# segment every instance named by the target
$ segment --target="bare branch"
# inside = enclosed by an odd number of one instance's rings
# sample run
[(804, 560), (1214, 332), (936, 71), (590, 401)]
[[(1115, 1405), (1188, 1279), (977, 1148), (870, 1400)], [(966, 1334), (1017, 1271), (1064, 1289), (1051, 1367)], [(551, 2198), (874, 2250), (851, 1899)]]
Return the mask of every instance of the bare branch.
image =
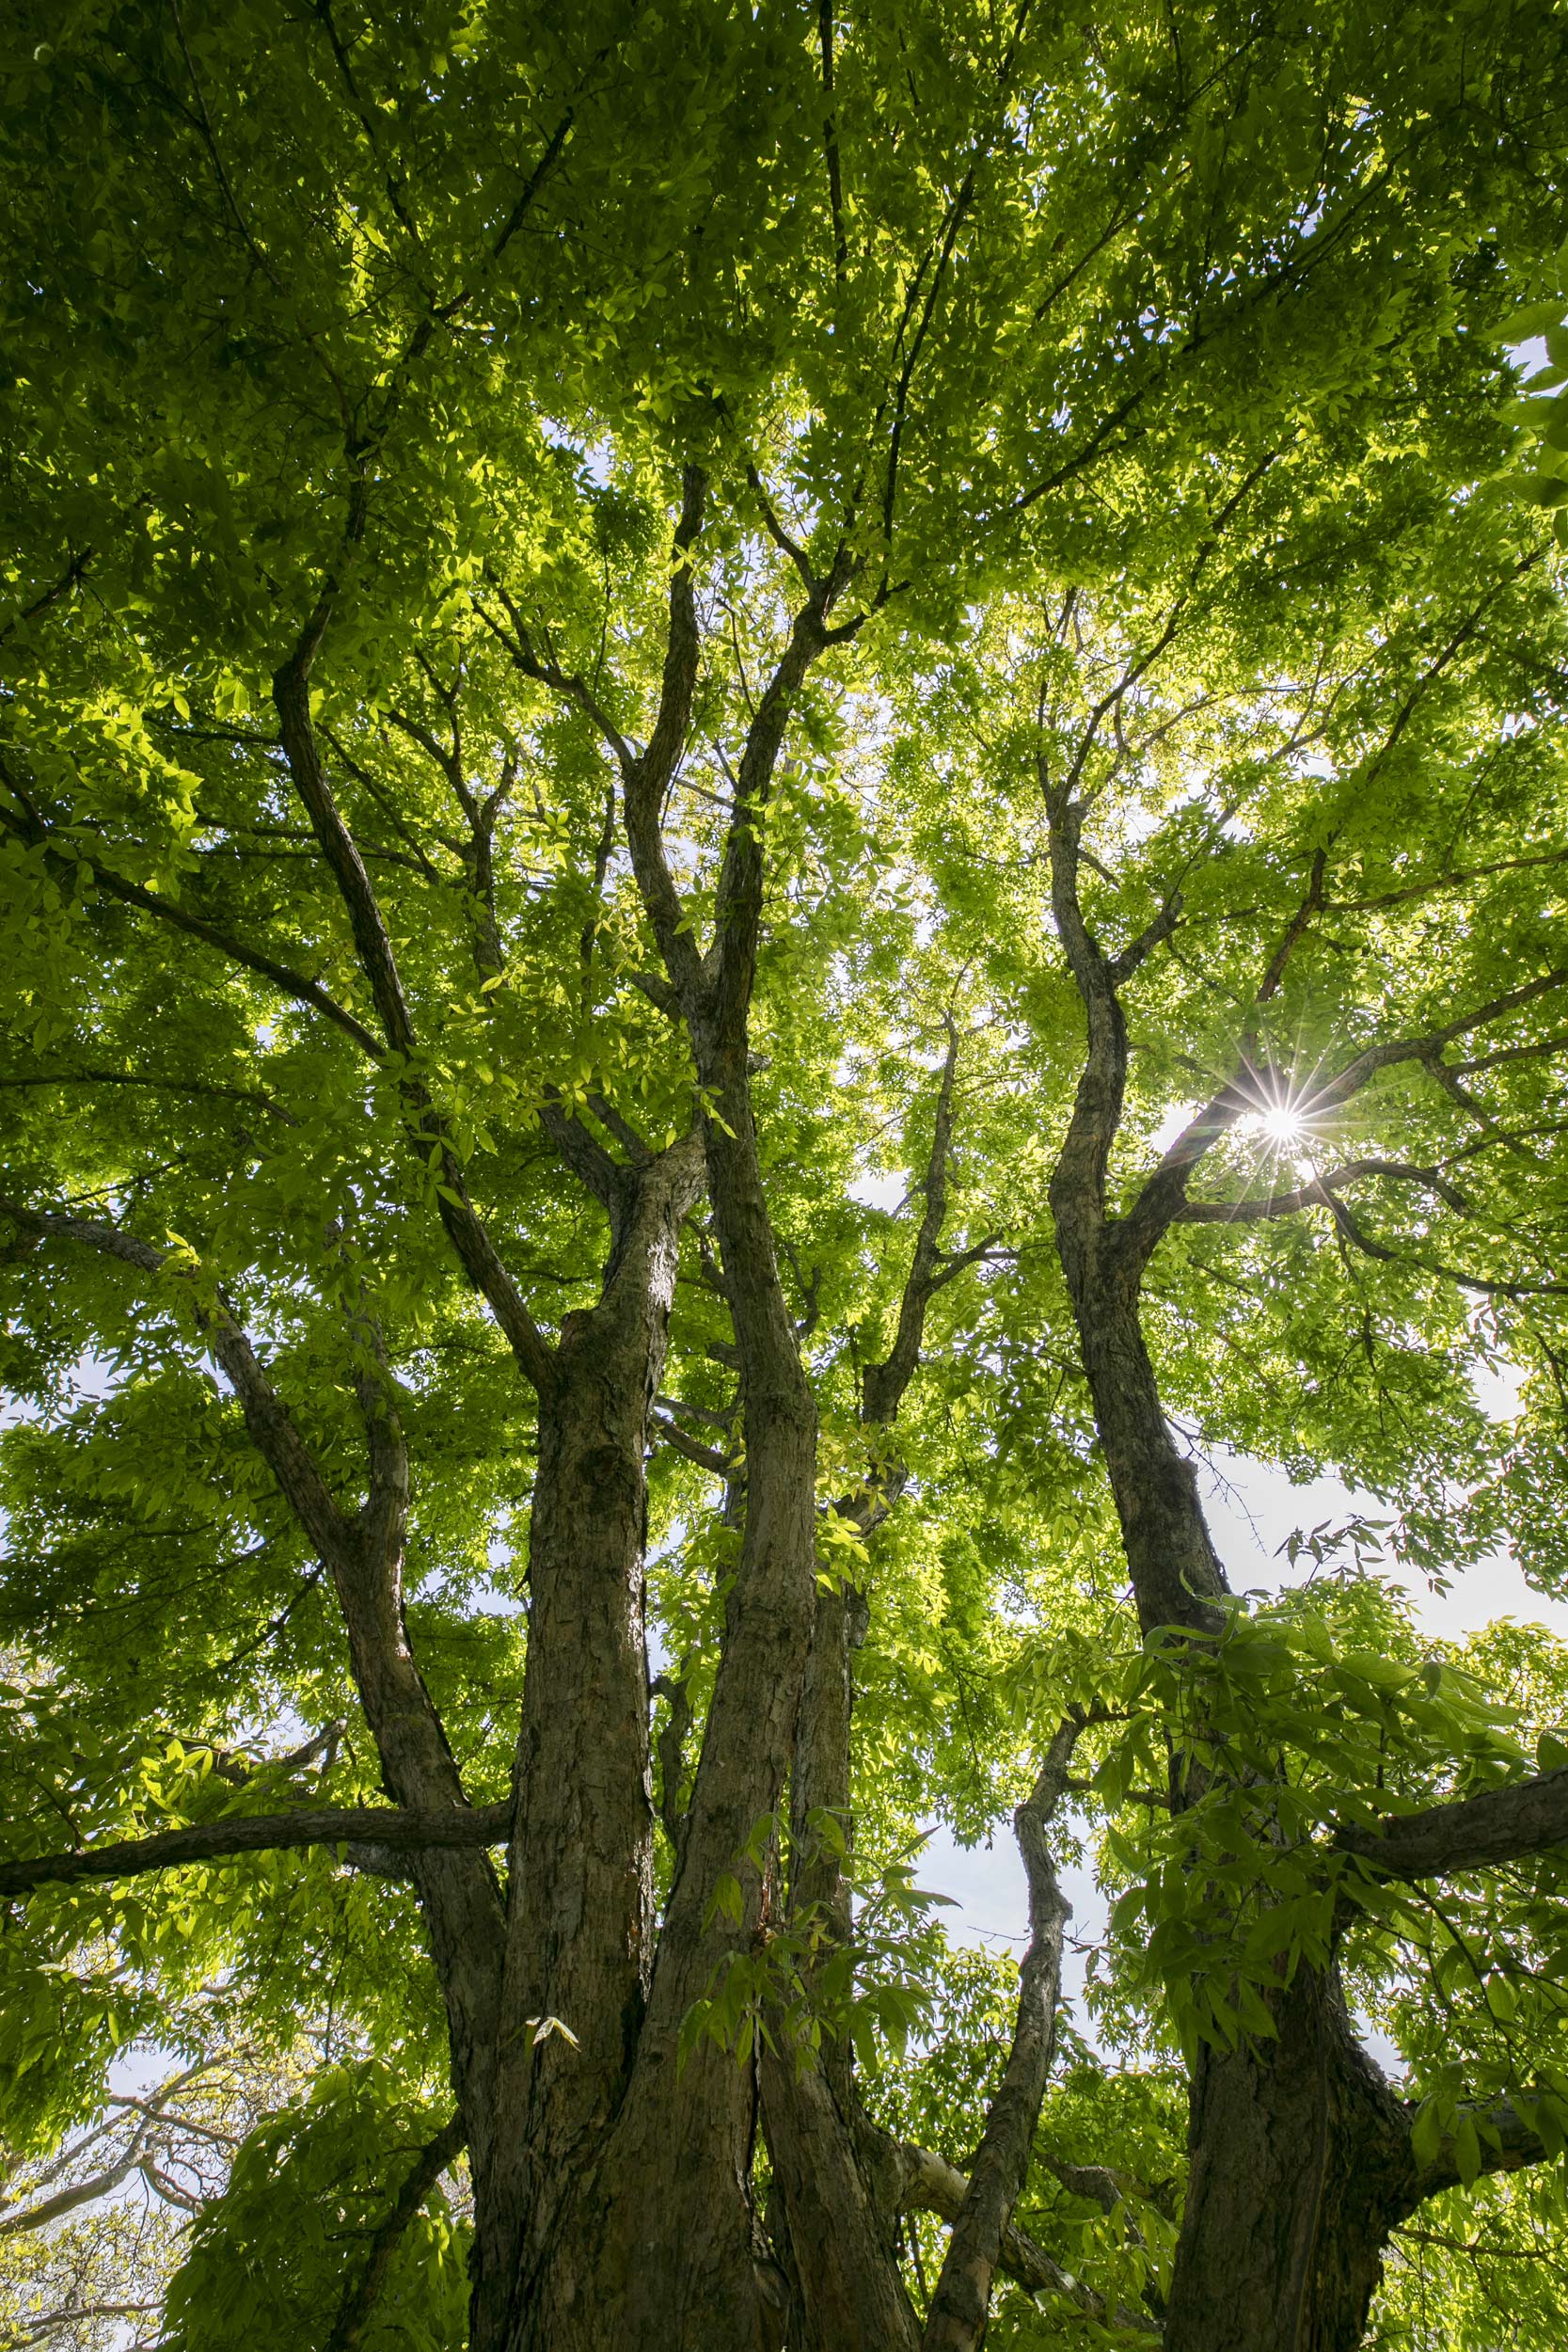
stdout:
[(993, 2275), (1000, 2263), (1003, 2237), (1024, 2180), (1054, 2049), (1063, 1931), (1071, 1910), (1060, 1889), (1045, 1832), (1066, 1791), (1073, 1748), (1091, 1717), (1078, 1708), (1056, 1732), (1029, 1797), (1016, 1810), (1013, 1822), (1028, 1882), (1031, 1939), (1021, 1964), (1016, 2026), (1001, 2087), (990, 2105), (962, 2205), (956, 2218), (926, 2325), (923, 2352), (974, 2352), (984, 2332)]

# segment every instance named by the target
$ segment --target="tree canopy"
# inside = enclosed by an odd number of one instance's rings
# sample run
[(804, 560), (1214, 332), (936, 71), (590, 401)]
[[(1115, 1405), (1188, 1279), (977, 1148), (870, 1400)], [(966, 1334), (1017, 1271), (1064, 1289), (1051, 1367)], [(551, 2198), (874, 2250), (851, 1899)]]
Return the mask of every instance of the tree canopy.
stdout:
[[(6, 30), (0, 762), (5, 1855), (0, 1860), (0, 2277), (11, 2343), (557, 2352), (916, 2352), (1162, 2342), (1173, 2352), (1556, 2346), (1568, 2307), (1568, 1649), (1519, 1623), (1438, 1643), (1407, 1599), (1512, 1549), (1543, 1593), (1568, 1578), (1564, 874), (1568, 41), (1547, 0), (1407, 6), (594, 0), (515, 11), (446, 0), (21, 0)], [(1195, 1464), (1220, 1447), (1372, 1491), (1383, 1519), (1307, 1534), (1275, 1589), (1237, 1594), (1205, 1524)], [(1031, 1910), (1021, 1964), (944, 1933), (918, 1857), (930, 1825), (1019, 1839)], [(1090, 1867), (1110, 1907), (1079, 2010), (1060, 2000), (1066, 1863)], [(1520, 1381), (1517, 1418), (1492, 1419), (1475, 1383), (1500, 1365)]]

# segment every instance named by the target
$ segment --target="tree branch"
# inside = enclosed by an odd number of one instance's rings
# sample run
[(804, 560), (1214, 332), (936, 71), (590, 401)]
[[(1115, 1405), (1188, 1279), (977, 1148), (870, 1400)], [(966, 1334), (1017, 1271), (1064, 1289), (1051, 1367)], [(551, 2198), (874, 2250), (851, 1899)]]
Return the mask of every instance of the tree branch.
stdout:
[[(324, 1015), (372, 1059), (380, 1059), (383, 1050), (372, 1032), (316, 981), (239, 940), (159, 894), (119, 877), (108, 866), (95, 860), (93, 868), (95, 886), (122, 902), (149, 914), (218, 951), (230, 961), (262, 978), (296, 1001)], [(54, 862), (73, 871), (75, 864), (53, 850), (47, 829), (24, 826), (12, 818), (0, 819), (17, 838), (49, 847)]]
[(1469, 1205), (1465, 1195), (1433, 1168), (1372, 1157), (1343, 1163), (1301, 1186), (1284, 1192), (1227, 1202), (1183, 1200), (1171, 1221), (1184, 1224), (1258, 1221), (1294, 1214), (1309, 1206), (1323, 1206), (1323, 1192), (1372, 1176), (1418, 1184), (1433, 1192), (1456, 1210), (1465, 1214)]
[(1017, 2022), (1001, 2088), (990, 2105), (962, 2204), (955, 2220), (924, 2333), (923, 2352), (974, 2352), (984, 2332), (993, 2274), (999, 2264), (1003, 2237), (1024, 2181), (1054, 2048), (1063, 1931), (1071, 1910), (1061, 1891), (1046, 1837), (1047, 1828), (1065, 1793), (1073, 1749), (1091, 1716), (1077, 1708), (1057, 1730), (1029, 1797), (1015, 1810), (1014, 1826), (1028, 1882), (1031, 1939), (1021, 1964)]
[[(1103, 2326), (1111, 2321), (1120, 2329), (1136, 2328), (1156, 2339), (1160, 2331), (1148, 2314), (1109, 2310), (1103, 2298), (1062, 2267), (1030, 2237), (1009, 2221), (1002, 2231), (996, 2267), (1032, 2295), (1049, 2294), (1068, 2302), (1085, 2318)], [(897, 2152), (901, 2168), (901, 2203), (906, 2210), (928, 2211), (952, 2224), (961, 2213), (970, 2185), (964, 2174), (937, 2153), (911, 2143), (900, 2143)]]
[[(1140, 1271), (1171, 1224), (1183, 1215), (1191, 1174), (1219, 1136), (1249, 1112), (1278, 1107), (1268, 1085), (1271, 1074), (1259, 1070), (1249, 1054), (1171, 1145), (1143, 1186), (1118, 1230), (1118, 1246)], [(1568, 983), (1568, 966), (1560, 966), (1422, 1036), (1399, 1040), (1364, 1050), (1334, 1076), (1290, 1098), (1290, 1107), (1304, 1121), (1316, 1121), (1350, 1100), (1384, 1070), (1413, 1061), (1431, 1066), (1445, 1045), (1501, 1020)], [(1370, 1254), (1394, 1255), (1372, 1244)], [(1475, 1288), (1505, 1288), (1478, 1281)]]
[(311, 1808), (274, 1815), (229, 1818), (84, 1850), (0, 1863), (0, 1899), (25, 1895), (40, 1885), (119, 1879), (252, 1852), (326, 1846), (369, 1844), (409, 1852), (503, 1845), (508, 1837), (513, 1807), (510, 1800), (488, 1806), (431, 1813), (398, 1807)]
[[(406, 1064), (416, 1054), (415, 1031), (393, 951), (372, 883), (325, 776), (309, 707), (309, 677), (337, 583), (328, 579), (320, 603), (289, 659), (274, 676), (273, 690), (290, 771), (349, 918), (356, 951), (389, 1049)], [(433, 1145), (439, 1149), (442, 1179), (436, 1200), (443, 1226), (465, 1272), (490, 1305), (520, 1369), (537, 1391), (546, 1389), (555, 1375), (550, 1351), (468, 1196), (461, 1167), (451, 1149), (446, 1128), (422, 1082), (405, 1074), (400, 1082), (411, 1143), (423, 1156)]]
[(1486, 1867), (1568, 1847), (1568, 1768), (1470, 1797), (1386, 1820), (1377, 1829), (1343, 1828), (1335, 1835), (1335, 1848), (1363, 1858), (1379, 1877), (1416, 1880)]

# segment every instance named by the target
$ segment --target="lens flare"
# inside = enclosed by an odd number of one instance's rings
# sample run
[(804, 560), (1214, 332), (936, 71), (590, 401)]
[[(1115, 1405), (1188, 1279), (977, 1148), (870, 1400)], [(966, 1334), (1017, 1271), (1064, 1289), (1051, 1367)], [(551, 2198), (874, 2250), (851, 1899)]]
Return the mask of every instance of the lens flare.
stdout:
[(1300, 1144), (1305, 1139), (1306, 1124), (1301, 1113), (1291, 1105), (1282, 1104), (1272, 1108), (1261, 1115), (1259, 1121), (1260, 1132), (1276, 1150), (1288, 1150)]

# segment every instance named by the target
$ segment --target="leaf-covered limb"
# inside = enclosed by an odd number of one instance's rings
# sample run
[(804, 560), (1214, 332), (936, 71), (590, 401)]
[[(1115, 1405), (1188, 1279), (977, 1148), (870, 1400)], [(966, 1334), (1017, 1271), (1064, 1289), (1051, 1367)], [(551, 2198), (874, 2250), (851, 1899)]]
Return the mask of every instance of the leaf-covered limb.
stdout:
[(376, 2229), (362, 2274), (349, 2288), (338, 2309), (325, 2352), (354, 2352), (372, 2319), (399, 2246), (435, 2185), (467, 2145), (467, 2129), (460, 2111), (417, 2154), (386, 2217)]

